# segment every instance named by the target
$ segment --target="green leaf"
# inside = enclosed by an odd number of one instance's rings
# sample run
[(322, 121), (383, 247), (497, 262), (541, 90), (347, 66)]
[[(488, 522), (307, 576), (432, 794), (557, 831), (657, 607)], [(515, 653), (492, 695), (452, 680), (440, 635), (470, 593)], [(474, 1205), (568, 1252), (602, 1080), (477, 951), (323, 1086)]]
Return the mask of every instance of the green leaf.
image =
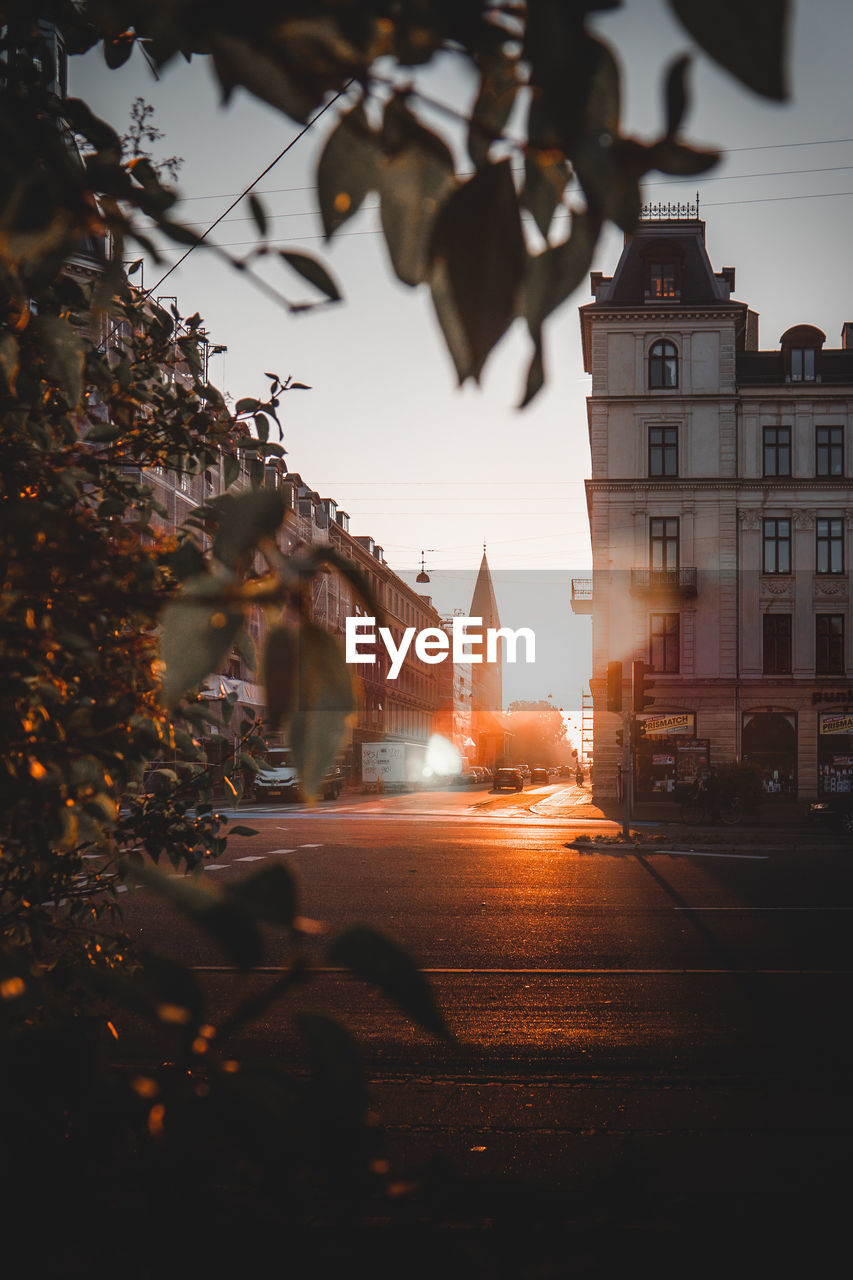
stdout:
[(438, 217), (432, 241), (430, 282), (435, 306), (462, 381), (469, 376), (478, 381), (487, 356), (509, 326), (517, 311), (526, 255), (517, 196), (508, 160), (482, 168), (450, 197)]
[(236, 495), (227, 494), (209, 504), (215, 514), (218, 525), (213, 544), (213, 554), (222, 563), (232, 568), (237, 568), (245, 557), (254, 552), (260, 538), (273, 536), (281, 525), (287, 507), (281, 493), (265, 489), (255, 492), (244, 492)]
[(701, 151), (679, 143), (669, 138), (665, 138), (648, 149), (648, 160), (649, 168), (654, 168), (668, 174), (682, 176), (692, 176), (705, 172), (718, 163), (720, 157), (718, 152)]
[(546, 318), (579, 287), (590, 268), (601, 226), (600, 220), (589, 213), (577, 213), (572, 216), (571, 232), (567, 240), (528, 259), (524, 290), (524, 313), (533, 336), (539, 333)]
[(222, 584), (208, 575), (201, 575), (187, 581), (182, 596), (168, 606), (162, 615), (160, 651), (165, 667), (161, 694), (167, 707), (174, 708), (183, 696), (198, 685), (226, 659), (244, 622), (244, 611), (224, 606), (217, 599)]
[[(227, 887), (227, 895), (255, 920), (265, 923), (290, 928), (296, 914), (297, 896), (294, 878), (284, 865), (276, 864)], [(240, 834), (248, 829), (230, 828), (230, 835)]]
[(313, 110), (320, 105), (326, 86), (321, 90), (316, 79), (309, 75), (300, 77), (298, 84), (278, 60), (241, 36), (226, 34), (223, 25), (210, 25), (206, 29), (206, 40), (210, 48), (216, 73), (223, 91), (223, 101), (227, 102), (236, 86), (242, 85), (257, 97), (282, 111), (292, 119), (304, 124)]
[(787, 100), (787, 33), (790, 11), (789, 0), (718, 0), (712, 5), (705, 0), (669, 0), (670, 7), (684, 27), (710, 57), (749, 88), (761, 95), (779, 101)]
[(46, 314), (37, 317), (33, 322), (33, 327), (41, 344), (46, 378), (59, 386), (65, 394), (71, 409), (79, 406), (82, 397), (85, 344), (68, 321), (58, 316)]
[(408, 108), (402, 95), (395, 95), (387, 104), (384, 117), (384, 136), (391, 151), (382, 168), (379, 187), (381, 223), (394, 271), (403, 283), (414, 286), (426, 279), (430, 255), (430, 242), (437, 216), (456, 186), (456, 180), (452, 154), (442, 140), (421, 125)]
[(265, 689), (268, 727), (273, 732), (277, 731), (282, 721), (288, 719), (295, 707), (297, 695), (297, 662), (298, 646), (297, 633), (290, 627), (270, 628), (266, 641), (262, 663), (263, 681)]
[(216, 941), (226, 955), (240, 968), (247, 969), (257, 965), (262, 957), (261, 937), (257, 927), (244, 908), (233, 899), (201, 883), (198, 879), (164, 874), (151, 867), (123, 862), (120, 867), (124, 877), (146, 887), (169, 903)]
[(330, 963), (344, 967), (357, 976), (379, 987), (383, 994), (415, 1021), (438, 1037), (449, 1040), (453, 1038), (443, 1016), (436, 1005), (430, 986), (407, 951), (396, 942), (369, 926), (357, 925), (347, 929), (332, 941), (327, 952)]
[(239, 458), (232, 454), (225, 454), (223, 462), (223, 473), (224, 485), (226, 489), (239, 477), (241, 469), (241, 464)]
[(317, 172), (317, 191), (325, 236), (328, 240), (337, 229), (358, 211), (370, 190), (378, 189), (382, 155), (378, 136), (368, 123), (362, 103), (360, 101), (352, 110), (343, 115), (327, 139), (319, 160)]
[(348, 724), (357, 709), (352, 676), (336, 637), (311, 623), (303, 623), (298, 634), (297, 659), (297, 694), (295, 708), (288, 722), (288, 734), (302, 790), (309, 802), (315, 797), (329, 769), (333, 764), (345, 740)]
[(336, 284), (323, 266), (310, 256), (301, 253), (290, 251), (280, 251), (280, 256), (305, 279), (326, 295), (332, 301), (340, 301), (342, 296)]

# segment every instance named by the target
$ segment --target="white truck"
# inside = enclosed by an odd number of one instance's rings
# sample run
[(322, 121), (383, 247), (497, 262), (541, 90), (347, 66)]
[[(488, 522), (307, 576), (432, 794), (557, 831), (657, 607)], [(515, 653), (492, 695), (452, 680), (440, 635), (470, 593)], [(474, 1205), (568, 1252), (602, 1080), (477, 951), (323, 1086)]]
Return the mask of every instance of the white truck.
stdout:
[(420, 744), (386, 741), (363, 743), (361, 749), (362, 781), (365, 788), (403, 788), (423, 781), (423, 770), (426, 748)]

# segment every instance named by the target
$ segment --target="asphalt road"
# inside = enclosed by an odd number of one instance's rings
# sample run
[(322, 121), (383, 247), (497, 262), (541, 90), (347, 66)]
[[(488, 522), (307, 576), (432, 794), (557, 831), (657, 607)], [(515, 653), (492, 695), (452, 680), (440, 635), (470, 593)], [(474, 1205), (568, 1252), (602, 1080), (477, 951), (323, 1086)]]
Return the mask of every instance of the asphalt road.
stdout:
[[(834, 1203), (845, 1178), (850, 1134), (848, 1012), (853, 951), (851, 861), (845, 849), (826, 841), (782, 850), (761, 843), (700, 847), (694, 840), (669, 841), (670, 851), (571, 847), (587, 825), (571, 818), (571, 795), (562, 790), (562, 816), (549, 816), (561, 791), (552, 787), (518, 797), (452, 793), (422, 797), (355, 797), (314, 811), (295, 806), (240, 812), (259, 834), (232, 838), (227, 855), (203, 876), (221, 886), (281, 860), (296, 874), (300, 915), (316, 923), (307, 943), (319, 971), (293, 998), (265, 1013), (232, 1045), (235, 1057), (301, 1062), (291, 1020), (294, 1007), (319, 1007), (338, 1015), (357, 1035), (390, 1159), (400, 1169), (418, 1169), (440, 1156), (464, 1174), (507, 1176), (575, 1194), (630, 1171), (646, 1222), (668, 1220), (676, 1205), (718, 1204), (720, 1213), (761, 1223), (796, 1206), (803, 1222)], [(325, 962), (327, 940), (353, 922), (368, 922), (402, 943), (425, 972), (456, 1039), (450, 1045), (413, 1026), (383, 995)], [(289, 956), (284, 940), (271, 935), (261, 972), (237, 975), (212, 943), (143, 890), (123, 897), (128, 928), (156, 949), (191, 962), (208, 996), (210, 1023), (221, 1026), (236, 1004), (277, 979)], [(133, 1060), (147, 1045), (123, 1028), (122, 1052)], [(617, 831), (613, 824), (595, 822), (594, 832)]]

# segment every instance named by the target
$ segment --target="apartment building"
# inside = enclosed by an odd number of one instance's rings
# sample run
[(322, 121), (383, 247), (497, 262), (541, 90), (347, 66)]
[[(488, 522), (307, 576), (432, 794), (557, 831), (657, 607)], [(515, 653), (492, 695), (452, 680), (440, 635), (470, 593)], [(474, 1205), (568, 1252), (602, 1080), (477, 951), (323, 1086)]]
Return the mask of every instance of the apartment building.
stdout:
[(634, 793), (640, 798), (665, 798), (703, 763), (750, 762), (759, 770), (767, 795), (807, 797), (853, 787), (853, 641), (848, 570), (853, 556), (853, 324), (844, 324), (837, 347), (809, 322), (790, 327), (771, 348), (760, 347), (757, 314), (735, 298), (735, 268), (714, 269), (708, 255), (697, 204), (653, 207), (626, 241), (612, 277), (592, 273), (592, 302), (580, 308), (584, 366), (593, 379), (587, 405), (592, 474), (586, 485), (593, 555), (592, 579), (573, 580), (572, 608), (592, 617), (595, 793), (603, 801), (616, 795), (624, 714), (607, 709), (607, 668), (614, 660), (623, 662), (623, 708), (630, 708), (630, 666), (635, 658), (651, 664), (654, 702), (638, 716)]

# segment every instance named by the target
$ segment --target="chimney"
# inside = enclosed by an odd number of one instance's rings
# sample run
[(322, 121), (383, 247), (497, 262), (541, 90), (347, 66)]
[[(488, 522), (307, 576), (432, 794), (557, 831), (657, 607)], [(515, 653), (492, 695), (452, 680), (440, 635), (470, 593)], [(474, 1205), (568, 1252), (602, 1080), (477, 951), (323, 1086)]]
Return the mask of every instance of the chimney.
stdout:
[(842, 349), (847, 350), (853, 349), (853, 322), (845, 322), (842, 327), (841, 336), (841, 343)]

